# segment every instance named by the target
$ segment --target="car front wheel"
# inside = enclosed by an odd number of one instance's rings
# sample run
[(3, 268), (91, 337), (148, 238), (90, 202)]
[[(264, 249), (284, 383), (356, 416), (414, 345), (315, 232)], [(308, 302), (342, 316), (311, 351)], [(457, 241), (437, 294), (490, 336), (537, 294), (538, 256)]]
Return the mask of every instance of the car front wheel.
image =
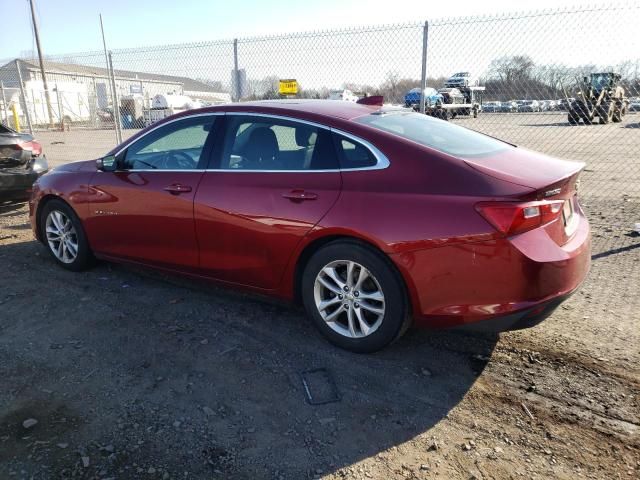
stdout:
[(51, 200), (44, 205), (40, 220), (41, 237), (48, 251), (58, 264), (67, 269), (74, 271), (81, 271), (91, 266), (93, 262), (93, 256), (90, 250), (81, 222), (71, 207), (61, 200)]
[(308, 262), (302, 276), (302, 298), (306, 311), (322, 334), (334, 345), (358, 353), (367, 353), (380, 350), (401, 336), (409, 325), (410, 319), (408, 304), (403, 284), (400, 276), (388, 259), (376, 251), (358, 243), (341, 241), (329, 244), (315, 253)]

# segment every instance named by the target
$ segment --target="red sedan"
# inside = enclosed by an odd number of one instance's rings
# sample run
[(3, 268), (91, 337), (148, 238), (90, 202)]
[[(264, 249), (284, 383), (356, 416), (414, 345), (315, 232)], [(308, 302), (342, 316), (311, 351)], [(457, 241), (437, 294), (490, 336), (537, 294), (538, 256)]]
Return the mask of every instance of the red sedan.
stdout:
[(236, 104), (191, 111), (170, 117), (143, 130), (99, 160), (68, 163), (37, 180), (29, 207), (33, 232), (60, 265), (73, 271), (87, 268), (96, 259), (140, 264), (206, 279), (302, 303), (316, 326), (332, 343), (355, 352), (374, 352), (398, 338), (411, 323), (433, 327), (472, 326), (493, 330), (523, 328), (538, 323), (582, 283), (590, 266), (590, 230), (576, 196), (576, 183), (583, 164), (554, 159), (418, 113), (336, 101), (293, 101)]

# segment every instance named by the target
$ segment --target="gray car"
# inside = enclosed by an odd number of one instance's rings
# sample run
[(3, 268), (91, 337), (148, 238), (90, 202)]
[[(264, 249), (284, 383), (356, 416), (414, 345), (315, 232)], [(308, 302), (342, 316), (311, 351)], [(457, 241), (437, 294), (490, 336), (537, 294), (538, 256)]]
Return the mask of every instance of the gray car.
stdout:
[(46, 158), (42, 153), (41, 145), (30, 134), (19, 133), (4, 125), (0, 124), (0, 196), (26, 196), (36, 179), (48, 171), (48, 166)]

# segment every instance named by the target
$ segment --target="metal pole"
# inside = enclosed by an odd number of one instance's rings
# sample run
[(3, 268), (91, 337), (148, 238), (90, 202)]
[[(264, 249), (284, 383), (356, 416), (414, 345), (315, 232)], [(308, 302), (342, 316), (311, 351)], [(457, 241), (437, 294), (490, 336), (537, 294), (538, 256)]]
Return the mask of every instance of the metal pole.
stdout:
[(121, 122), (119, 105), (114, 72), (112, 60), (112, 52), (109, 50), (108, 55), (109, 68), (111, 75), (111, 79), (112, 87), (114, 95), (113, 99), (114, 119), (116, 130), (117, 143), (119, 144), (122, 143)]
[(425, 105), (426, 101), (425, 94), (425, 90), (427, 86), (427, 64), (428, 42), (428, 21), (425, 22), (423, 29), (423, 43), (422, 60), (421, 81), (420, 104), (420, 113), (425, 113)]
[(8, 127), (9, 124), (9, 113), (7, 104), (6, 99), (3, 82), (1, 80), (0, 82), (0, 90), (3, 106), (3, 112), (4, 116), (3, 117), (5, 122)]
[[(33, 134), (33, 129), (29, 109), (27, 103), (27, 98), (25, 94), (23, 78), (22, 79), (21, 67), (19, 63), (20, 62), (17, 58), (15, 61), (18, 74), (20, 89), (22, 103), (24, 104), (24, 111), (28, 126), (30, 134)], [(48, 90), (44, 90), (47, 96), (47, 101), (49, 101)], [(51, 112), (49, 109), (50, 118), (51, 120)], [(50, 110), (50, 103), (49, 108)]]
[(238, 50), (237, 46), (238, 44), (238, 40), (234, 38), (233, 46), (234, 52), (233, 50), (234, 58), (234, 77), (235, 81), (234, 96), (235, 96), (234, 101), (239, 102), (241, 97), (241, 93), (240, 78), (238, 64)]
[(38, 53), (40, 70), (42, 78), (46, 101), (47, 106), (47, 110), (49, 118), (49, 126), (52, 127), (53, 114), (49, 92), (46, 77), (43, 59), (43, 55), (40, 40), (38, 24), (36, 17), (35, 10), (34, 1), (30, 0), (30, 4), (35, 40)]
[(105, 57), (105, 62), (107, 67), (108, 77), (112, 98), (112, 105), (114, 121), (114, 130), (117, 144), (121, 143), (121, 136), (118, 130), (118, 122), (116, 121), (116, 117), (119, 117), (119, 111), (116, 115), (116, 107), (117, 99), (116, 101), (115, 81), (112, 82), (112, 74), (110, 64), (110, 55), (107, 50), (104, 30), (102, 16), (100, 13), (99, 16)]
[(55, 87), (58, 107), (59, 125), (60, 131), (64, 131), (65, 130), (64, 119), (64, 115), (61, 92), (56, 82)]

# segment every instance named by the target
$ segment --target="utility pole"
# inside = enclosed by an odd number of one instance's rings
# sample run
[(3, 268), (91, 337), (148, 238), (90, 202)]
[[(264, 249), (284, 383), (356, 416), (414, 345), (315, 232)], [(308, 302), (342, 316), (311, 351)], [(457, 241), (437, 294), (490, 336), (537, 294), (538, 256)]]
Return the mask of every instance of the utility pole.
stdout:
[(35, 11), (34, 0), (30, 0), (30, 5), (33, 25), (35, 40), (37, 48), (39, 60), (39, 64), (45, 93), (45, 100), (46, 100), (49, 123), (49, 127), (53, 127), (53, 112), (45, 73), (42, 50), (40, 42), (38, 24)]

